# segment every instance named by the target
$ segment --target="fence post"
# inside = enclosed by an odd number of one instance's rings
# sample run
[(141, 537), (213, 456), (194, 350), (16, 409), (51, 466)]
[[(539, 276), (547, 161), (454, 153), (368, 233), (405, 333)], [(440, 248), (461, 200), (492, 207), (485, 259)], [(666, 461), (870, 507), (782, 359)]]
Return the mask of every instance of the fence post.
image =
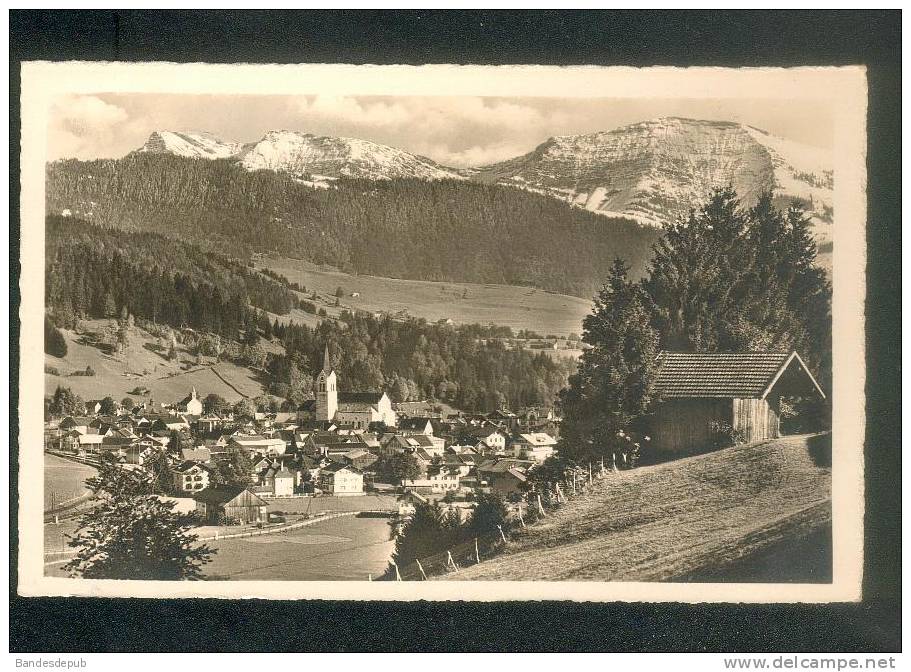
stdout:
[(591, 485), (593, 481), (592, 480), (592, 467), (591, 462), (589, 462), (588, 467), (588, 479), (589, 485)]
[(522, 512), (522, 508), (521, 501), (518, 506), (518, 511), (520, 523), (523, 529), (527, 526), (525, 524), (524, 522), (524, 518)]
[(546, 517), (546, 514), (543, 507), (540, 494), (538, 494), (537, 497), (538, 510), (541, 517)]
[(478, 540), (476, 537), (474, 540), (475, 544), (475, 548), (476, 562), (480, 563), (479, 551)]
[(447, 565), (451, 565), (456, 572), (458, 572), (458, 567), (454, 561), (451, 554), (451, 551), (447, 550)]
[(392, 563), (395, 570), (396, 578), (397, 581), (402, 581), (398, 566), (397, 566), (396, 562), (391, 560), (390, 562)]
[(373, 581), (372, 577), (372, 573), (368, 573), (368, 581)]
[(503, 542), (506, 543), (507, 541), (505, 534), (501, 525), (497, 525), (497, 527), (500, 533)]
[(556, 493), (558, 502), (564, 502), (565, 504), (566, 499), (562, 492), (562, 490), (559, 483), (556, 483)]
[(577, 475), (575, 470), (574, 468), (572, 475), (572, 485), (573, 493), (574, 497), (577, 494), (576, 489), (576, 483)]
[(427, 576), (423, 567), (419, 560), (416, 559), (415, 561), (420, 571), (422, 576), (425, 581), (427, 580)]

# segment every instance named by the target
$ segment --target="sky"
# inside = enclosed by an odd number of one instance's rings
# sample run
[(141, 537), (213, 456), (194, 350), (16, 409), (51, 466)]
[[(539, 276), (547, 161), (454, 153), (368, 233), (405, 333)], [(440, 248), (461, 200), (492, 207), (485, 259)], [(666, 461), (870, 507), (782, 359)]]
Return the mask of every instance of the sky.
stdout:
[(48, 160), (118, 158), (142, 146), (153, 130), (206, 131), (226, 141), (256, 142), (269, 130), (292, 130), (322, 135), (356, 137), (400, 148), (453, 167), (481, 166), (527, 153), (552, 136), (592, 133), (664, 116), (742, 122), (788, 139), (828, 149), (832, 148), (832, 118), (824, 109), (809, 110), (790, 101), (719, 99), (530, 98), (371, 96), (269, 96), (132, 94), (69, 95), (54, 102), (50, 115), (48, 133)]

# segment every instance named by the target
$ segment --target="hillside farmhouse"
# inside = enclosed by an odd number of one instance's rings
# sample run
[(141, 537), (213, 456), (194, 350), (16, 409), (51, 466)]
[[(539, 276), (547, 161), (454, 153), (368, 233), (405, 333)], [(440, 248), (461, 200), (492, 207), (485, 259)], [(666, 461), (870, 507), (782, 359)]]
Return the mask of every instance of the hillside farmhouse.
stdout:
[(728, 426), (747, 443), (779, 437), (780, 433), (779, 423), (782, 397), (825, 397), (821, 388), (797, 353), (691, 353), (661, 352), (658, 357), (659, 369), (654, 391), (657, 404), (650, 425), (651, 439), (656, 450), (673, 452), (697, 449), (709, 445), (718, 426)]

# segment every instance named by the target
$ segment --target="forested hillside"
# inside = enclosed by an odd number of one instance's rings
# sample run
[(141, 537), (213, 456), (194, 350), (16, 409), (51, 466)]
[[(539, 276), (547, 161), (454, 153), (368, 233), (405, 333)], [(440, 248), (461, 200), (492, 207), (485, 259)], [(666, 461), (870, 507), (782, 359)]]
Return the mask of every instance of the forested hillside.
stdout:
[(133, 155), (120, 160), (64, 161), (47, 166), (47, 208), (51, 214), (68, 210), (97, 224), (132, 231), (153, 231), (201, 244), (241, 258), (250, 251), (274, 252), (336, 267), (349, 272), (413, 279), (531, 285), (587, 298), (602, 285), (609, 263), (618, 255), (626, 260), (635, 276), (643, 275), (650, 248), (659, 233), (627, 220), (600, 217), (542, 196), (506, 187), (453, 181), (428, 182), (408, 179), (382, 181), (338, 180), (327, 189), (314, 189), (273, 171), (246, 172), (228, 161), (202, 161), (162, 155)]
[(466, 410), (492, 410), (505, 406), (520, 408), (527, 405), (551, 404), (577, 366), (574, 359), (552, 359), (542, 352), (522, 349), (509, 350), (493, 339), (482, 344), (481, 339), (503, 332), (500, 328), (475, 325), (445, 326), (414, 319), (402, 321), (343, 312), (339, 321), (323, 321), (315, 330), (301, 325), (277, 325), (272, 329), (284, 346), (287, 356), (271, 358), (267, 368), (276, 384), (272, 391), (280, 396), (295, 399), (305, 396), (312, 388), (312, 377), (321, 369), (324, 349), (328, 344), (333, 368), (338, 371), (340, 390), (388, 390), (395, 401), (440, 399)]
[(69, 326), (78, 317), (115, 317), (125, 310), (130, 314), (176, 327), (186, 326), (233, 337), (255, 318), (250, 305), (282, 315), (300, 303), (295, 293), (279, 282), (248, 268), (236, 260), (151, 233), (133, 233), (97, 227), (75, 218), (52, 217), (46, 219), (46, 305), (61, 326)]
[[(295, 406), (312, 395), (313, 376), (321, 369), (323, 348), (329, 345), (343, 390), (388, 390), (396, 400), (438, 398), (468, 409), (490, 410), (502, 405), (551, 404), (575, 366), (574, 360), (555, 360), (539, 351), (508, 350), (495, 341), (482, 345), (481, 338), (512, 334), (508, 328), (474, 325), (444, 326), (417, 319), (401, 321), (343, 312), (339, 320), (325, 320), (315, 329), (296, 324), (271, 323), (257, 307), (279, 313), (300, 302), (284, 280), (267, 277), (235, 260), (153, 233), (134, 233), (98, 227), (72, 217), (48, 217), (46, 227), (46, 308), (57, 326), (72, 329), (82, 319), (134, 316), (145, 323), (197, 329), (193, 350), (212, 354), (261, 372), (268, 391)], [(219, 349), (201, 345), (211, 333), (222, 336)], [(265, 350), (259, 342), (262, 337), (285, 347)], [(65, 357), (65, 350), (51, 353)]]

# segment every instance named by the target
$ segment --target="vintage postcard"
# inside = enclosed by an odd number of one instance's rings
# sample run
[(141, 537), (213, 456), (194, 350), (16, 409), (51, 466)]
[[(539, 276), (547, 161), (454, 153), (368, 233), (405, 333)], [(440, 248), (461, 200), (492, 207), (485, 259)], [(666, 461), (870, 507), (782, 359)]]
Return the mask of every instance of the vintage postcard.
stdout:
[(862, 67), (784, 69), (37, 63), (22, 68), (22, 302), (19, 474), (19, 591), (22, 595), (364, 599), (823, 602), (859, 600), (863, 560), (863, 502), (866, 78)]

